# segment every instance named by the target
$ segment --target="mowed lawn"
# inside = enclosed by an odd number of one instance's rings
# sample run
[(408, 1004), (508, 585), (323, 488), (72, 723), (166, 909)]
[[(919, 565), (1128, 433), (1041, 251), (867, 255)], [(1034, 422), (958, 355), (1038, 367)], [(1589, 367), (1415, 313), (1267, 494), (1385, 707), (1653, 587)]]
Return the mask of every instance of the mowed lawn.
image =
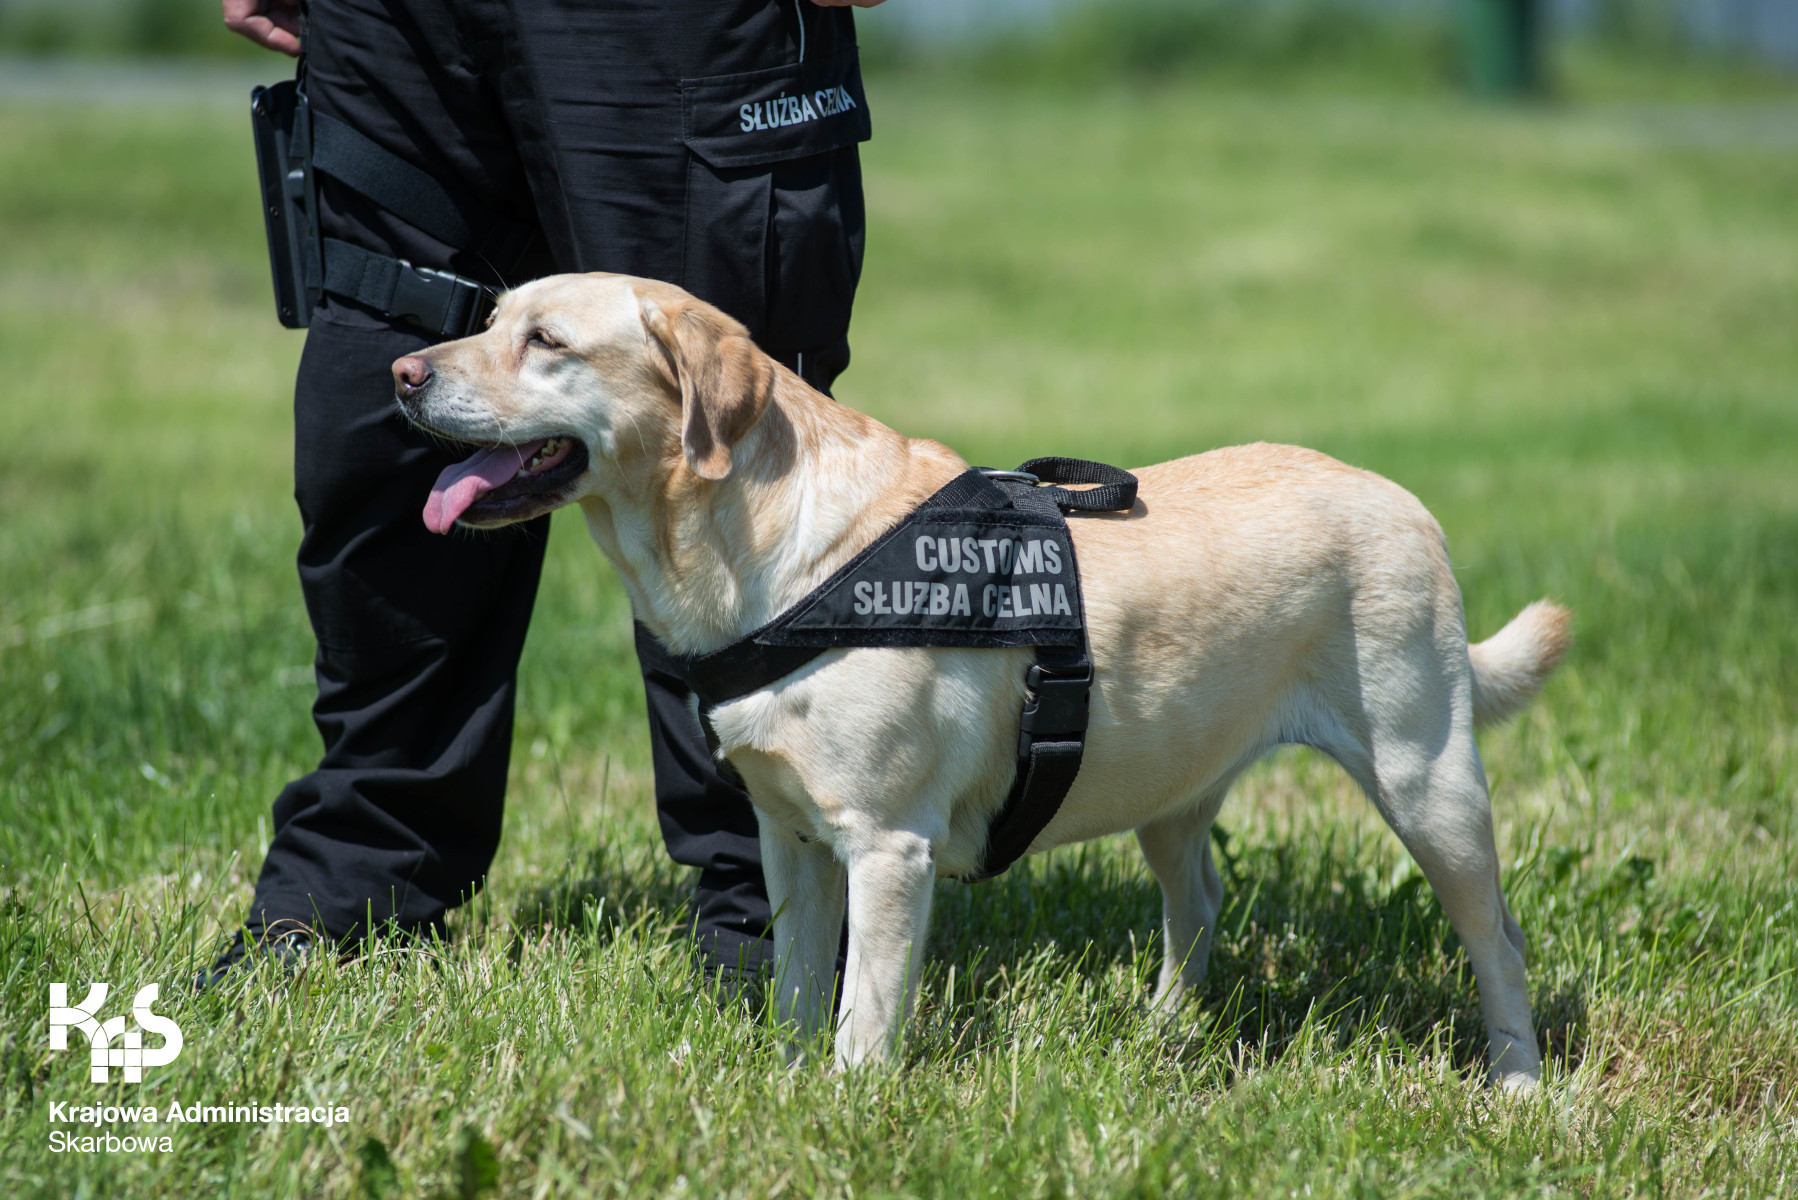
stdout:
[[(184, 985), (245, 906), (279, 785), (312, 763), (310, 638), (294, 575), (288, 390), (302, 339), (274, 323), (242, 106), (0, 107), (0, 1195), (998, 1196), (1791, 1196), (1798, 1186), (1798, 193), (1798, 110), (1555, 107), (1506, 113), (1424, 98), (1250, 95), (1206, 90), (1006, 92), (943, 79), (873, 78), (869, 253), (842, 400), (993, 466), (1060, 452), (1133, 465), (1254, 439), (1301, 442), (1389, 476), (1421, 497), (1445, 527), (1476, 638), (1545, 594), (1576, 610), (1577, 645), (1528, 714), (1482, 736), (1510, 900), (1532, 944), (1531, 991), (1552, 1082), (1532, 1101), (1503, 1103), (1483, 1090), (1478, 1000), (1460, 946), (1410, 861), (1335, 765), (1292, 749), (1251, 772), (1223, 812), (1219, 859), (1228, 893), (1204, 998), (1169, 1027), (1147, 1017), (1160, 898), (1130, 838), (1059, 851), (980, 887), (941, 884), (922, 1008), (898, 1070), (841, 1076), (787, 1063), (771, 1024), (708, 993), (678, 938), (688, 881), (660, 855), (625, 599), (573, 513), (559, 515), (526, 661), (504, 841), (487, 888), (440, 948), (380, 953), (193, 996)], [(111, 981), (110, 1016), (153, 981), (187, 1048), (140, 1084), (90, 1085), (84, 1049), (48, 1051), (47, 983)], [(345, 1124), (50, 1125), (52, 1103), (342, 1105)], [(168, 1153), (51, 1153), (54, 1131), (171, 1136)]]

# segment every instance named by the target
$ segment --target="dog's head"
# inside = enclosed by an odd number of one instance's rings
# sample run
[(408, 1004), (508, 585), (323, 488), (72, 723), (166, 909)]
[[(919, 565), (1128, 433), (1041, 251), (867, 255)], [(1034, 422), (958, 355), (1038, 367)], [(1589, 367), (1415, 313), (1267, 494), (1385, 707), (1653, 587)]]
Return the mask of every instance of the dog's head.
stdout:
[(580, 499), (615, 481), (684, 472), (700, 480), (721, 480), (732, 472), (732, 448), (760, 418), (769, 404), (777, 369), (737, 321), (671, 285), (620, 275), (563, 275), (536, 281), (501, 297), (486, 332), (403, 357), (392, 365), (398, 402), (410, 421), (440, 437), (471, 446), (472, 456), (441, 474), (424, 510), (426, 525), (443, 534), (453, 526), (492, 527), (523, 521)]

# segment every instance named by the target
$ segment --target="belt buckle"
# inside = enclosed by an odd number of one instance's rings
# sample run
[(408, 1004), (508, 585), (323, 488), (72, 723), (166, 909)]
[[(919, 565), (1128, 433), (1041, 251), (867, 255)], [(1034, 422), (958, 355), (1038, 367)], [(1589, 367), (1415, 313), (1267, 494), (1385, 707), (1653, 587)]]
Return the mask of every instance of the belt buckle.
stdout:
[(483, 288), (472, 281), (454, 274), (415, 266), (399, 259), (401, 269), (395, 282), (389, 315), (410, 318), (443, 336), (462, 337), (474, 331)]

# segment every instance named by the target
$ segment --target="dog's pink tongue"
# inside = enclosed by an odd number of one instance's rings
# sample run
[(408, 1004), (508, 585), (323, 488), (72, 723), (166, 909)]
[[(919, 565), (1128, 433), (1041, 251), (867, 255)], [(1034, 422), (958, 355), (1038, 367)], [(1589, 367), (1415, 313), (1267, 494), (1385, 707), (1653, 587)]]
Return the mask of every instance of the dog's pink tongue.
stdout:
[(434, 485), (423, 511), (424, 524), (434, 533), (447, 534), (462, 514), (484, 494), (498, 487), (515, 476), (521, 467), (535, 455), (548, 439), (540, 439), (520, 446), (500, 446), (478, 452), (467, 460), (445, 469)]

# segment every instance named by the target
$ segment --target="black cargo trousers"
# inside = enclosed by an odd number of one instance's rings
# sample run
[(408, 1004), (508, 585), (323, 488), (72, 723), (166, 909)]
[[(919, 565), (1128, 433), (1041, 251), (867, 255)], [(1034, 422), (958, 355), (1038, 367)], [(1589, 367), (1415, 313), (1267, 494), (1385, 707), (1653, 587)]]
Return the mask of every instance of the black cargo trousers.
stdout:
[[(424, 170), (493, 220), (471, 246), (446, 246), (323, 175), (319, 214), (323, 235), (499, 287), (555, 271), (616, 271), (675, 282), (741, 320), (761, 347), (825, 390), (848, 362), (847, 326), (862, 259), (864, 225), (857, 147), (869, 130), (849, 11), (798, 0), (312, 0), (305, 14), (301, 83), (312, 104)], [(546, 546), (547, 517), (495, 533), (431, 535), (420, 516), (434, 478), (457, 457), (408, 425), (395, 407), (390, 364), (432, 338), (352, 301), (327, 295), (309, 329), (296, 384), (295, 490), (304, 525), (298, 571), (317, 642), (315, 721), (326, 746), (318, 768), (283, 789), (246, 929), (253, 938), (289, 919), (342, 939), (385, 928), (428, 930), (480, 887), (498, 845), (513, 723), (516, 673)], [(639, 628), (660, 823), (671, 856), (701, 871), (693, 915), (703, 953), (727, 963), (763, 957), (769, 915), (752, 811), (744, 794), (718, 774), (678, 681)]]

